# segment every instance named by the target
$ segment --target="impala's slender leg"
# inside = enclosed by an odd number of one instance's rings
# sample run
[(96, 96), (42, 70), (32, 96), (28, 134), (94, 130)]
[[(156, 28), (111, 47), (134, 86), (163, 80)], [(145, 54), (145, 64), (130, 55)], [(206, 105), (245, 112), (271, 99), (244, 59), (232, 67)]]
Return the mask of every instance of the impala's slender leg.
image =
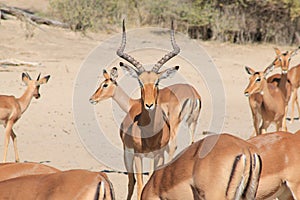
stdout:
[[(253, 118), (254, 130), (255, 128), (254, 132), (255, 132), (257, 136), (258, 135), (262, 134), (261, 129), (260, 127), (259, 129), (259, 127), (261, 123), (262, 119), (261, 115), (257, 114), (253, 114)], [(251, 134), (254, 136), (255, 136), (255, 135)]]
[(127, 151), (129, 150), (124, 149), (124, 159), (125, 165), (128, 175), (128, 180), (129, 178), (128, 185), (128, 189), (127, 200), (130, 200), (133, 194), (134, 188), (135, 183), (136, 181), (134, 177), (134, 171), (133, 167), (134, 157), (133, 159), (134, 155), (133, 152)]
[(295, 120), (295, 119), (299, 120), (300, 114), (300, 108), (299, 104), (298, 99), (297, 89), (295, 89), (294, 94), (295, 95), (294, 99), (295, 97), (294, 101), (296, 101), (292, 104), (294, 105), (295, 102), (297, 107), (298, 113), (298, 117), (295, 118), (293, 114), (293, 118), (291, 119)]
[(149, 176), (150, 178), (153, 173), (155, 169), (154, 164), (155, 166), (154, 158), (150, 158), (150, 167), (149, 172)]
[(135, 156), (134, 159), (136, 169), (137, 185), (137, 196), (138, 198), (136, 199), (140, 200), (141, 199), (141, 195), (143, 187), (143, 170), (142, 172), (143, 168), (142, 159), (140, 156)]
[(284, 116), (282, 120), (282, 127), (281, 127), (283, 131), (287, 131), (286, 119), (288, 110), (288, 105), (286, 105), (285, 108), (285, 112)]
[(177, 139), (175, 135), (174, 137), (170, 138), (169, 142), (168, 153), (169, 154), (168, 157), (168, 162), (170, 162), (172, 160), (177, 147)]
[(154, 160), (154, 170), (158, 169), (156, 168), (164, 164), (164, 155), (162, 154), (160, 154), (156, 156)]
[(12, 128), (11, 131), (11, 137), (13, 142), (15, 154), (15, 158), (16, 162), (19, 162), (19, 157), (17, 145), (17, 140), (16, 135), (13, 130)]
[(194, 122), (190, 123), (188, 127), (189, 127), (190, 139), (190, 144), (193, 144), (194, 142), (194, 135), (197, 122), (198, 121), (192, 121)]
[(178, 120), (177, 116), (172, 116), (172, 118), (170, 120), (170, 133), (169, 146), (167, 152), (168, 150), (168, 162), (172, 160), (174, 156), (175, 152), (177, 148), (177, 137), (176, 137), (178, 132), (179, 122), (180, 124), (179, 118)]
[(10, 138), (12, 131), (13, 122), (12, 121), (8, 121), (4, 126), (5, 128), (5, 132), (4, 147), (4, 153), (3, 162), (6, 162), (7, 154), (8, 147)]

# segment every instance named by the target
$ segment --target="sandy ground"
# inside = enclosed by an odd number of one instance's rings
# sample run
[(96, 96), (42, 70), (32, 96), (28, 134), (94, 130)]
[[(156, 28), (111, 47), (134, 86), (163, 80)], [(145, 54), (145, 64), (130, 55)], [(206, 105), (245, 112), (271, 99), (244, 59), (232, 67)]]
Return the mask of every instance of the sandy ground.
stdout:
[[(14, 20), (1, 21), (0, 28), (0, 59), (16, 59), (42, 63), (41, 67), (28, 67), (24, 66), (0, 68), (0, 76), (1, 94), (20, 96), (24, 92), (26, 87), (21, 80), (21, 73), (26, 71), (35, 79), (40, 71), (43, 75), (51, 75), (49, 82), (41, 87), (40, 92), (42, 97), (38, 100), (33, 99), (29, 108), (15, 125), (14, 129), (17, 135), (21, 162), (27, 161), (44, 162), (60, 169), (66, 169), (79, 168), (93, 170), (113, 170), (100, 162), (85, 148), (80, 138), (81, 133), (77, 132), (73, 106), (74, 92), (78, 79), (83, 67), (83, 61), (100, 45), (114, 36), (120, 36), (120, 34), (112, 35), (89, 33), (87, 38), (80, 34), (65, 30), (43, 26), (34, 29), (34, 36), (29, 39), (25, 37), (26, 32), (22, 23)], [(243, 67), (247, 65), (262, 71), (274, 58), (275, 54), (273, 49), (274, 45), (267, 44), (255, 45), (237, 45), (222, 43), (194, 41), (203, 48), (202, 51), (207, 53), (214, 63), (221, 79), (225, 94), (225, 112), (221, 112), (221, 116), (224, 121), (221, 131), (231, 133), (243, 138), (248, 138), (253, 130), (251, 114), (247, 98), (242, 94), (248, 83), (248, 76)], [(194, 69), (182, 57), (168, 63), (168, 67), (178, 62), (181, 67), (179, 74), (189, 83), (195, 86), (202, 96), (203, 106), (196, 134), (197, 139), (202, 138), (201, 131), (206, 130), (214, 130), (214, 125), (210, 123), (214, 113), (219, 114), (214, 109), (211, 93), (211, 86), (205, 85), (207, 82), (206, 78), (211, 79), (215, 77), (205, 77), (205, 73), (200, 76), (192, 71)], [(93, 107), (97, 121), (103, 126), (107, 136), (117, 148), (121, 149), (121, 143), (118, 132), (118, 121), (114, 117), (111, 110), (117, 105), (108, 100)], [(114, 184), (117, 199), (125, 199), (127, 187), (127, 178), (124, 174), (110, 173), (109, 177)], [(92, 107), (88, 102), (89, 95), (93, 93), (99, 82), (103, 80), (100, 72), (104, 67), (100, 61), (93, 66), (99, 68), (99, 74), (90, 73), (87, 82), (92, 83), (92, 87), (88, 88), (87, 96), (82, 96), (83, 104)], [(152, 56), (160, 59), (160, 51), (148, 49), (144, 52), (133, 52), (133, 54), (144, 62), (151, 62)], [(46, 9), (46, 3), (36, 7), (33, 0), (24, 5), (24, 1), (13, 1), (12, 5), (20, 6), (33, 9)], [(288, 123), (288, 129), (293, 132), (299, 129), (300, 122), (296, 121), (293, 125)], [(182, 55), (192, 54), (195, 49), (186, 47), (182, 49)], [(14, 157), (12, 145), (9, 146), (8, 161), (13, 161)], [(300, 62), (300, 56), (296, 56), (292, 59), (291, 67)], [(3, 134), (0, 134), (0, 157), (3, 153)], [(116, 56), (108, 68), (114, 65), (120, 61)], [(122, 162), (121, 153), (119, 157), (110, 158), (110, 155), (106, 155), (108, 159), (116, 159)], [(296, 47), (280, 46), (279, 49), (288, 50)], [(188, 141), (189, 137), (186, 133), (179, 136)], [(144, 36), (149, 32), (145, 31), (143, 36), (139, 31), (136, 38)], [(184, 40), (178, 39), (178, 43), (185, 47)], [(116, 45), (112, 44), (111, 49), (118, 49)], [(275, 130), (274, 126), (270, 126), (269, 131)], [(149, 41), (155, 41), (155, 38), (148, 38)], [(123, 77), (122, 81), (131, 81)], [(182, 127), (182, 132), (186, 131), (186, 127)], [(134, 80), (128, 84), (136, 84)], [(166, 86), (169, 82), (163, 82)], [(126, 87), (124, 83), (120, 85)], [(6, 3), (10, 1), (1, 1)], [(217, 78), (218, 74), (214, 74)]]

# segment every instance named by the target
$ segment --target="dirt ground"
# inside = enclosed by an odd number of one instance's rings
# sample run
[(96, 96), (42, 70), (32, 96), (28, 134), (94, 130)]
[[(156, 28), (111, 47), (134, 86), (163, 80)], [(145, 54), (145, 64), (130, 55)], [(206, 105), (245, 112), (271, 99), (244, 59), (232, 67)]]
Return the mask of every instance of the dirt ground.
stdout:
[[(113, 170), (99, 161), (84, 147), (77, 130), (74, 115), (73, 100), (78, 76), (82, 69), (84, 61), (96, 47), (115, 36), (120, 37), (120, 33), (111, 34), (97, 33), (90, 33), (86, 36), (66, 30), (44, 26), (35, 29), (33, 38), (25, 38), (26, 31), (22, 22), (15, 20), (2, 20), (0, 26), (0, 59), (17, 59), (25, 61), (38, 62), (43, 65), (36, 67), (19, 66), (13, 67), (0, 67), (0, 76), (1, 94), (21, 96), (26, 87), (21, 80), (21, 72), (27, 72), (35, 79), (40, 71), (43, 75), (51, 75), (49, 82), (40, 88), (41, 98), (37, 100), (33, 99), (29, 108), (15, 125), (14, 129), (18, 138), (18, 144), (21, 162), (27, 161), (42, 162), (61, 169), (70, 169), (79, 168), (91, 170)], [(244, 69), (245, 64), (261, 71), (274, 59), (275, 53), (273, 49), (275, 45), (270, 44), (248, 45), (238, 45), (214, 42), (193, 41), (200, 45), (212, 60), (215, 65), (221, 79), (225, 94), (225, 112), (221, 112), (224, 122), (221, 131), (233, 134), (243, 138), (248, 138), (253, 130), (251, 113), (247, 98), (243, 94), (248, 82), (248, 76)], [(197, 88), (203, 100), (203, 105), (196, 134), (197, 139), (201, 138), (203, 130), (210, 130), (213, 106), (209, 86), (203, 85), (205, 77), (200, 77), (187, 70), (192, 68), (182, 66), (179, 72), (186, 80)], [(121, 149), (121, 144), (117, 128), (109, 125), (115, 120), (110, 109), (106, 109), (115, 105), (108, 100), (95, 106), (95, 115), (101, 123), (106, 124), (105, 131), (110, 133), (114, 137), (113, 142)], [(127, 179), (126, 175), (115, 173), (108, 174), (114, 186), (117, 199), (125, 199), (127, 192)], [(0, 1), (10, 5), (37, 10), (47, 10), (47, 1), (40, 1), (44, 3), (36, 5), (35, 1), (12, 1)], [(90, 81), (94, 84), (87, 93), (92, 94), (103, 77), (100, 72), (104, 67), (99, 60), (99, 74), (94, 74)], [(287, 123), (289, 131), (294, 132), (300, 128), (299, 120), (291, 124)], [(14, 161), (13, 146), (9, 145), (8, 161)], [(0, 134), (0, 156), (3, 156), (3, 146), (4, 134)], [(291, 62), (291, 66), (297, 65), (300, 61), (300, 56), (296, 55)], [(153, 55), (149, 51), (145, 57), (137, 52), (136, 56), (141, 56), (146, 61)], [(283, 50), (289, 50), (296, 47), (284, 46), (278, 46)], [(194, 49), (185, 48), (183, 53), (193, 53)], [(92, 107), (88, 102), (89, 96), (82, 96), (83, 101)], [(270, 126), (269, 131), (275, 131), (274, 126)], [(111, 49), (116, 49), (119, 47), (112, 44)], [(121, 60), (113, 60), (112, 65)], [(181, 64), (185, 64), (184, 61), (176, 60)], [(121, 156), (113, 159), (122, 160)], [(189, 138), (187, 134), (180, 137)], [(142, 37), (140, 33), (135, 37)], [(274, 73), (280, 71), (275, 69)], [(0, 131), (5, 132), (2, 127)]]

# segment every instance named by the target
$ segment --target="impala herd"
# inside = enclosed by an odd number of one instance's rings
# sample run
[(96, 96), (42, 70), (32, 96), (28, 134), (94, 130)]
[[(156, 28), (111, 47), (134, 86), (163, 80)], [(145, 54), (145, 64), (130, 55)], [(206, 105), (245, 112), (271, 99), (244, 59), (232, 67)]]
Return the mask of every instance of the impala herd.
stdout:
[[(287, 132), (286, 120), (293, 121), (299, 119), (300, 113), (297, 91), (300, 86), (300, 64), (289, 69), (291, 58), (297, 54), (298, 49), (282, 52), (275, 47), (275, 59), (262, 71), (245, 66), (246, 72), (250, 75), (249, 83), (244, 92), (248, 98), (253, 120), (254, 133), (250, 139), (244, 140), (227, 133), (210, 135), (199, 141), (194, 142), (194, 135), (202, 104), (200, 95), (192, 85), (180, 83), (161, 88), (158, 84), (165, 79), (170, 78), (178, 71), (179, 65), (161, 70), (168, 61), (179, 54), (180, 49), (175, 40), (173, 22), (170, 31), (172, 50), (161, 58), (150, 70), (146, 70), (142, 63), (125, 52), (126, 42), (125, 22), (123, 21), (123, 30), (121, 44), (116, 53), (122, 60), (119, 65), (127, 75), (136, 79), (140, 87), (140, 99), (134, 99), (129, 96), (118, 83), (118, 67), (112, 67), (109, 72), (103, 69), (104, 80), (89, 100), (94, 105), (103, 100), (113, 98), (126, 114), (119, 128), (120, 138), (123, 144), (124, 162), (128, 177), (128, 187), (127, 200), (131, 200), (137, 181), (137, 199), (150, 200), (180, 200), (191, 199), (200, 200), (279, 199), (300, 199), (300, 131), (292, 133)], [(5, 134), (3, 162), (0, 166), (0, 199), (97, 199), (106, 200), (115, 199), (113, 186), (105, 173), (85, 170), (75, 170), (62, 171), (49, 166), (37, 163), (20, 163), (16, 139), (16, 135), (13, 130), (13, 126), (26, 110), (31, 102), (32, 97), (39, 98), (39, 86), (48, 82), (50, 75), (32, 80), (28, 73), (22, 73), (22, 81), (28, 86), (23, 95), (19, 98), (12, 96), (0, 95), (0, 122), (5, 126)], [(177, 133), (181, 122), (185, 122), (188, 127), (191, 144), (173, 159), (177, 146)], [(152, 161), (149, 179), (145, 185), (143, 182), (143, 158), (148, 158)], [(16, 163), (5, 163), (10, 136), (13, 142)], [(276, 124), (276, 133), (265, 133), (272, 122)], [(275, 68), (281, 68), (281, 74), (269, 75)], [(291, 116), (287, 117), (289, 100), (292, 106)], [(296, 103), (299, 115), (295, 117), (294, 107)], [(169, 156), (165, 163), (165, 151)]]

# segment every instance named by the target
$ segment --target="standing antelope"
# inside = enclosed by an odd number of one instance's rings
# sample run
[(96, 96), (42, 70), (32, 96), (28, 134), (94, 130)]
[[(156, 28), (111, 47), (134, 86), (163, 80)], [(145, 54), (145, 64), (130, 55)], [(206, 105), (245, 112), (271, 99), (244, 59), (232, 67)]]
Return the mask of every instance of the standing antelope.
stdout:
[[(201, 108), (201, 98), (200, 96), (194, 87), (188, 84), (174, 84), (159, 90), (158, 99), (158, 103), (164, 111), (168, 116), (172, 134), (171, 138), (172, 144), (170, 145), (176, 146), (176, 134), (178, 130), (179, 123), (185, 119), (188, 125), (190, 134), (190, 142), (193, 143), (194, 141), (194, 135), (195, 129), (200, 112)], [(100, 85), (94, 94), (91, 96), (90, 101), (92, 104), (96, 104), (100, 101), (110, 98), (116, 101), (121, 108), (127, 113), (133, 104), (140, 103), (141, 99), (136, 99), (130, 98), (118, 84), (117, 82), (118, 74), (117, 67), (112, 67), (110, 74), (105, 70), (103, 70), (104, 81)], [(174, 152), (171, 152), (170, 158), (174, 157), (173, 156)]]
[(300, 151), (300, 135), (296, 133), (297, 134), (293, 134), (286, 132), (277, 132), (273, 133), (270, 133), (257, 136), (252, 138), (246, 141), (254, 145), (258, 148), (259, 154), (262, 160), (262, 170), (257, 192), (256, 198), (257, 200), (270, 199), (274, 199), (275, 197), (279, 197), (286, 194), (283, 194), (287, 192), (284, 188), (282, 192), (282, 186), (289, 188), (294, 198), (291, 199), (300, 199), (300, 170), (299, 172), (300, 159), (299, 155)]
[[(292, 85), (292, 103), (291, 117), (291, 121), (292, 123), (295, 119), (299, 120), (300, 114), (300, 108), (298, 100), (298, 96), (297, 92), (299, 87), (300, 87), (300, 63), (299, 65), (292, 67), (288, 72), (288, 78), (290, 81)], [(296, 104), (298, 111), (298, 117), (295, 118), (294, 115), (294, 108), (295, 104)]]
[(40, 73), (36, 81), (31, 79), (28, 73), (22, 73), (22, 78), (23, 82), (27, 85), (27, 88), (22, 96), (19, 98), (13, 97), (15, 96), (0, 95), (0, 122), (4, 124), (5, 129), (4, 152), (3, 162), (7, 161), (6, 160), (9, 141), (9, 137), (11, 137), (13, 142), (15, 154), (15, 158), (16, 162), (19, 162), (19, 157), (17, 147), (16, 136), (13, 130), (13, 126), (21, 116), (25, 112), (29, 105), (33, 96), (37, 99), (40, 98), (39, 89), (40, 85), (47, 83), (50, 77), (49, 75), (44, 77), (40, 80)]
[[(285, 98), (286, 105), (285, 110), (285, 115), (284, 119), (286, 119), (288, 108), (288, 103), (290, 99), (291, 95), (292, 85), (289, 79), (288, 74), (289, 66), (291, 58), (295, 53), (298, 50), (288, 51), (283, 53), (277, 48), (275, 48), (276, 56), (275, 61), (274, 59), (273, 64), (275, 68), (280, 67), (282, 72), (280, 76), (280, 74), (275, 74), (269, 77), (266, 81), (270, 83), (275, 82), (283, 94)], [(284, 120), (283, 123), (283, 127), (286, 127), (286, 120)]]
[(228, 134), (215, 134), (207, 137), (191, 145), (176, 157), (172, 163), (155, 171), (145, 186), (142, 193), (142, 200), (153, 200), (168, 199), (177, 200), (190, 199), (223, 200), (232, 199), (236, 200), (245, 199), (255, 199), (255, 196), (259, 180), (261, 168), (261, 161), (254, 145), (252, 145), (238, 138)]
[(164, 79), (169, 77), (177, 71), (179, 67), (169, 68), (159, 73), (159, 71), (163, 64), (179, 53), (180, 49), (175, 42), (174, 35), (173, 21), (171, 27), (171, 42), (174, 50), (167, 54), (156, 64), (154, 66), (151, 71), (146, 71), (144, 67), (134, 58), (124, 52), (126, 40), (125, 24), (123, 20), (123, 27), (122, 42), (120, 47), (117, 51), (117, 55), (131, 63), (135, 68), (121, 62), (120, 63), (121, 68), (133, 77), (137, 79), (140, 85), (141, 93), (141, 102), (137, 104), (133, 104), (121, 125), (120, 132), (124, 148), (124, 158), (129, 180), (127, 199), (131, 199), (135, 183), (135, 180), (133, 170), (133, 164), (135, 163), (137, 177), (138, 195), (137, 194), (139, 200), (143, 186), (142, 167), (142, 157), (149, 157), (154, 158), (154, 166), (156, 167), (164, 163), (164, 158), (163, 151), (166, 149), (170, 139), (170, 127), (169, 122), (158, 102), (158, 95), (160, 91), (158, 87), (160, 80)]
[(113, 200), (115, 199), (112, 185), (105, 173), (99, 172), (93, 172), (85, 170), (70, 170), (68, 171), (64, 171), (48, 174), (29, 175), (15, 178), (3, 181), (0, 182), (0, 199), (30, 199), (43, 200), (47, 199), (68, 200), (78, 199), (83, 200)]
[[(285, 100), (283, 95), (280, 89), (273, 85), (274, 84), (267, 83), (266, 78), (268, 74), (272, 69), (271, 67), (267, 67), (264, 72), (256, 72), (249, 67), (245, 67), (247, 73), (250, 75), (249, 84), (244, 92), (245, 96), (249, 97), (249, 102), (252, 113), (254, 127), (255, 129), (256, 135), (258, 135), (266, 132), (266, 130), (273, 121), (276, 125), (276, 130), (282, 129), (283, 122), (285, 114)], [(262, 123), (260, 127), (261, 121)]]

